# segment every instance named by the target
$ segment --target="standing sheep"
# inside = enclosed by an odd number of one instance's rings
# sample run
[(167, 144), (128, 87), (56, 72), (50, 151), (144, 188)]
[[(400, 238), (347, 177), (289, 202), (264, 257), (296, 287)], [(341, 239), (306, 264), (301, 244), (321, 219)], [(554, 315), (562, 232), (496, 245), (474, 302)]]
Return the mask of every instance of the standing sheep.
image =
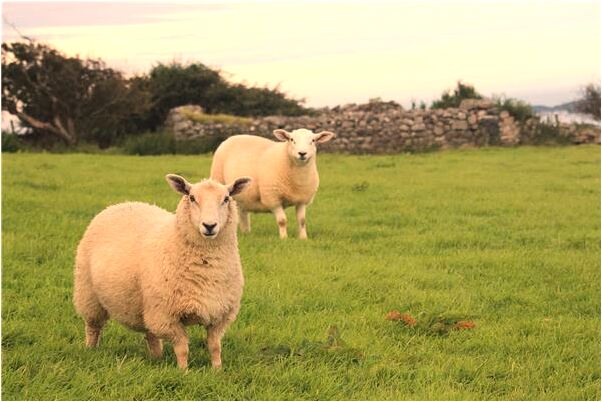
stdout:
[(235, 179), (229, 187), (208, 179), (193, 185), (180, 176), (170, 174), (165, 177), (172, 188), (183, 195), (174, 214), (152, 205), (136, 202), (123, 203), (109, 207), (97, 215), (91, 222), (78, 246), (75, 266), (74, 291), (74, 306), (84, 320), (87, 347), (97, 347), (102, 329), (109, 317), (134, 330), (145, 333), (151, 356), (158, 358), (163, 355), (162, 339), (172, 342), (179, 368), (186, 369), (188, 356), (188, 337), (184, 326), (200, 324), (207, 329), (207, 342), (213, 368), (221, 368), (221, 339), (228, 325), (235, 319), (239, 309), (243, 286), (243, 278), (236, 232), (237, 213), (235, 203), (229, 200), (246, 186), (250, 179), (246, 177)]
[(272, 133), (281, 143), (256, 136), (246, 135), (239, 135), (231, 137), (222, 143), (215, 152), (211, 169), (211, 178), (223, 183), (242, 175), (251, 177), (254, 181), (242, 192), (236, 198), (240, 211), (240, 227), (243, 232), (250, 232), (250, 212), (272, 212), (276, 218), (281, 238), (287, 238), (287, 220), (284, 208), (295, 204), (300, 239), (306, 239), (307, 235), (305, 214), (307, 205), (311, 204), (319, 185), (319, 177), (316, 162), (316, 144), (327, 142), (336, 136), (333, 132), (324, 131), (316, 134), (306, 129), (299, 129), (289, 132), (279, 128)]

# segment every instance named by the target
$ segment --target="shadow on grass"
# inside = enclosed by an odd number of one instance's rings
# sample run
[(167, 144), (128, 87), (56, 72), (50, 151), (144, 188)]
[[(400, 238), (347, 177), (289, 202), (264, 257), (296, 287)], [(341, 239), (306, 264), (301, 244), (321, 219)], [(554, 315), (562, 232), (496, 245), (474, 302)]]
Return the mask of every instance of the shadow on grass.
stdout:
[(347, 363), (358, 364), (363, 360), (364, 354), (358, 349), (351, 347), (343, 340), (337, 327), (333, 325), (328, 328), (326, 341), (302, 340), (299, 344), (291, 346), (283, 344), (272, 346), (266, 346), (260, 349), (262, 360), (297, 359), (317, 359), (339, 363)]

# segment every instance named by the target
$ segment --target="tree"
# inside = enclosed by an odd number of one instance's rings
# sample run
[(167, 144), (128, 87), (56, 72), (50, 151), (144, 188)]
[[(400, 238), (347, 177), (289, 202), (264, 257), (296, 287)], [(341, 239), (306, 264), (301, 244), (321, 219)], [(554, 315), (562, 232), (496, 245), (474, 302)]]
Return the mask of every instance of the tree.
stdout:
[(98, 143), (102, 148), (111, 145), (116, 139), (132, 129), (131, 122), (148, 108), (148, 96), (137, 80), (126, 80), (120, 72), (106, 67), (102, 61), (75, 57), (67, 57), (51, 47), (30, 40), (24, 42), (2, 43), (2, 109), (18, 117), (23, 125), (31, 129), (35, 135), (43, 138), (50, 136), (72, 146), (82, 139)]
[(214, 98), (220, 98), (219, 94), (224, 92), (226, 84), (218, 72), (211, 69), (200, 63), (184, 65), (175, 62), (170, 64), (159, 64), (153, 67), (147, 78), (147, 87), (151, 95), (152, 105), (149, 115), (148, 123), (150, 129), (155, 129), (163, 123), (168, 113), (172, 108), (188, 104), (201, 105), (208, 112), (214, 112)]
[(482, 99), (483, 97), (475, 90), (474, 86), (469, 84), (465, 84), (458, 80), (456, 88), (452, 91), (448, 90), (442, 93), (442, 95), (440, 99), (432, 102), (431, 107), (432, 109), (443, 108), (458, 107), (463, 99)]
[(160, 63), (152, 68), (148, 76), (146, 84), (152, 98), (152, 107), (148, 116), (148, 128), (154, 130), (162, 124), (172, 108), (189, 104), (201, 105), (207, 113), (223, 113), (241, 116), (288, 115), (300, 115), (308, 111), (300, 105), (302, 101), (289, 98), (277, 88), (267, 88), (249, 87), (244, 84), (233, 84), (224, 79), (219, 70), (212, 69), (201, 63), (184, 64), (174, 62), (169, 64)]
[(587, 114), (592, 115), (595, 119), (600, 120), (601, 118), (601, 91), (600, 84), (592, 84), (587, 85), (582, 91), (582, 98), (578, 100), (575, 109), (578, 112)]

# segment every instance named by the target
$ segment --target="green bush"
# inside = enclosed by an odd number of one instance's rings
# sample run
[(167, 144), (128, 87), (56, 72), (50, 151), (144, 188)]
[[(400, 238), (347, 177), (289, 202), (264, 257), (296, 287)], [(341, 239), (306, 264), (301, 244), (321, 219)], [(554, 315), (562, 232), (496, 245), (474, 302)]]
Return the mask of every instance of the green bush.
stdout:
[(543, 123), (539, 123), (535, 129), (534, 135), (529, 139), (523, 142), (524, 144), (537, 145), (567, 145), (571, 144), (571, 140), (569, 136), (564, 135), (559, 127), (555, 125), (551, 124)]
[(14, 153), (20, 151), (22, 148), (22, 144), (17, 135), (5, 132), (1, 132), (1, 144), (2, 152)]
[(158, 132), (156, 133), (147, 133), (130, 137), (126, 141), (124, 145), (124, 153), (131, 155), (150, 155), (175, 154), (175, 140), (172, 135), (165, 133)]
[(169, 64), (160, 63), (153, 67), (148, 75), (140, 77), (141, 84), (150, 93), (152, 105), (143, 121), (144, 127), (149, 130), (154, 130), (161, 126), (172, 108), (189, 104), (200, 105), (207, 113), (214, 114), (223, 113), (240, 116), (295, 115), (300, 115), (310, 112), (302, 105), (304, 100), (291, 98), (277, 87), (271, 88), (263, 88), (231, 83), (225, 79), (220, 71), (197, 62), (188, 64), (174, 62)]
[(465, 84), (458, 80), (456, 88), (452, 91), (448, 90), (443, 93), (440, 99), (432, 102), (431, 107), (433, 109), (438, 109), (455, 107), (459, 107), (462, 100), (469, 99), (482, 99), (482, 95), (479, 94), (473, 86), (469, 84)]
[(210, 153), (214, 152), (217, 148), (227, 137), (226, 135), (215, 135), (215, 136), (176, 141), (175, 144), (176, 154), (186, 155), (189, 154), (199, 154)]
[(148, 133), (131, 137), (124, 143), (123, 152), (130, 155), (154, 155), (171, 154), (190, 155), (214, 152), (217, 148), (227, 137), (226, 135), (219, 135), (208, 137), (197, 138), (188, 140), (176, 140), (171, 133)]
[(516, 121), (520, 122), (524, 122), (530, 118), (536, 116), (530, 104), (521, 100), (513, 98), (500, 97), (495, 99), (497, 107), (501, 110), (507, 111)]

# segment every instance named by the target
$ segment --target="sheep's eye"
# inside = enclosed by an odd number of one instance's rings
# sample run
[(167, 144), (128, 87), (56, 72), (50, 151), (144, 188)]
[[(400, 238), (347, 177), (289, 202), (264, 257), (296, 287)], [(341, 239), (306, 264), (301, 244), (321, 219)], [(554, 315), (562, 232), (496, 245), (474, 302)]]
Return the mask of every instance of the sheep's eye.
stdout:
[(189, 195), (189, 198), (191, 202), (195, 202), (195, 197), (193, 195)]
[(224, 200), (223, 201), (224, 205), (225, 204), (229, 202), (229, 196), (226, 196)]

